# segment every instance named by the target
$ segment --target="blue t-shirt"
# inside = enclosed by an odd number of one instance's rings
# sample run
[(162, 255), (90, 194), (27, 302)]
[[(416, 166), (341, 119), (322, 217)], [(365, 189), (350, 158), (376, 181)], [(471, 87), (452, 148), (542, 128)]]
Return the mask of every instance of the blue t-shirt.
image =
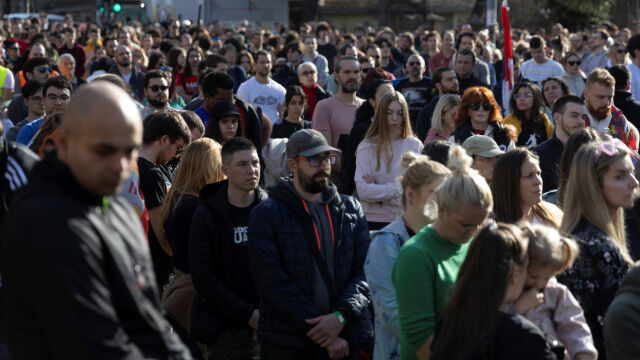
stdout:
[(199, 108), (194, 111), (200, 118), (202, 121), (206, 129), (207, 122), (208, 123), (210, 116), (208, 112), (201, 106)]
[(19, 132), (17, 136), (16, 141), (17, 142), (24, 145), (28, 145), (40, 128), (44, 120), (44, 116), (31, 122), (25, 125)]

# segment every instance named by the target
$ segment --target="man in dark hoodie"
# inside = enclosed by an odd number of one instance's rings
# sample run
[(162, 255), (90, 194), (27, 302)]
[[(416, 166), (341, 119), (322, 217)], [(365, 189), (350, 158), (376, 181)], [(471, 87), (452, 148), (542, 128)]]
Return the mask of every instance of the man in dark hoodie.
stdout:
[(267, 194), (258, 185), (260, 174), (260, 163), (255, 145), (249, 140), (241, 137), (234, 137), (224, 143), (221, 152), (223, 173), (227, 176), (227, 180), (205, 186), (200, 193), (201, 203), (193, 217), (189, 241), (189, 261), (193, 283), (197, 293), (192, 314), (191, 335), (193, 339), (207, 344), (207, 353), (215, 354), (215, 359), (225, 359), (232, 355), (245, 360), (254, 356), (255, 336), (259, 318), (258, 295), (251, 275), (248, 250), (248, 231), (249, 215), (256, 205), (267, 198)]
[(336, 186), (329, 182), (331, 167), (335, 162), (338, 150), (330, 146), (320, 131), (304, 129), (293, 134), (288, 141), (286, 151), (293, 178), (283, 179), (270, 189), (270, 198), (255, 207), (249, 221), (249, 248), (251, 268), (260, 299), (260, 319), (258, 333), (261, 344), (261, 356), (262, 360), (315, 359), (359, 359), (364, 335), (371, 324), (365, 320), (370, 299), (369, 289), (364, 276), (363, 266), (369, 243), (367, 224), (360, 203), (352, 197), (338, 194)]

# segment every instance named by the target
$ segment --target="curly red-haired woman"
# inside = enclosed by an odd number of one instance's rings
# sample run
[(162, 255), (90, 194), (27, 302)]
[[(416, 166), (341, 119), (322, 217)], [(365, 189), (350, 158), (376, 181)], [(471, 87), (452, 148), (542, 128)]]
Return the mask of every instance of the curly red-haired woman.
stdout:
[(491, 137), (503, 151), (515, 148), (515, 144), (513, 140), (515, 134), (504, 127), (500, 113), (500, 108), (496, 101), (492, 92), (488, 89), (484, 87), (473, 87), (466, 90), (462, 96), (458, 109), (456, 119), (457, 129), (448, 141), (461, 144), (469, 137), (475, 135), (485, 135)]

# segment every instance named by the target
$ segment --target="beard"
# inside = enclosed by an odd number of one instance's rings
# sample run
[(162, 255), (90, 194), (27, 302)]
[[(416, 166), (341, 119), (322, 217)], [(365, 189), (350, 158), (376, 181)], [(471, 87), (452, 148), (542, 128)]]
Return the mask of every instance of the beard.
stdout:
[[(300, 183), (303, 189), (308, 192), (313, 194), (320, 193), (327, 189), (328, 185), (329, 173), (323, 171), (319, 171), (312, 176), (308, 176), (300, 172), (299, 174), (300, 178)], [(321, 175), (325, 175), (328, 176), (324, 179), (317, 179)]]
[(163, 97), (159, 97), (161, 98), (151, 99), (147, 99), (149, 104), (153, 107), (158, 108), (162, 108), (166, 106), (167, 102), (167, 98)]
[(603, 106), (597, 109), (593, 108), (589, 105), (588, 104), (588, 109), (590, 114), (596, 119), (600, 121), (608, 117), (611, 113), (611, 106)]
[(359, 85), (359, 80), (350, 80), (343, 84), (341, 84), (341, 88), (344, 93), (354, 93), (358, 91), (360, 84)]
[(125, 61), (127, 60), (120, 62), (118, 62), (118, 66), (119, 65), (123, 67), (128, 68), (130, 65), (131, 67), (131, 61)]

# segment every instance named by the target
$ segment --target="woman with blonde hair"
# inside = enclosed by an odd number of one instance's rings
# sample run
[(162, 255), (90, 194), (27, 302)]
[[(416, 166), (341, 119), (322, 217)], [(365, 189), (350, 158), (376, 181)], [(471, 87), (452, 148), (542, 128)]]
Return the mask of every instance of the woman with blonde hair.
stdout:
[(377, 105), (373, 121), (365, 137), (356, 150), (356, 170), (354, 178), (357, 192), (369, 225), (369, 230), (378, 230), (395, 220), (401, 210), (401, 189), (395, 178), (400, 174), (401, 156), (408, 151), (420, 153), (423, 147), (419, 139), (413, 135), (410, 122), (407, 103), (402, 94), (396, 91), (392, 91), (383, 95)]
[(205, 185), (223, 180), (224, 176), (222, 172), (221, 145), (210, 138), (201, 138), (190, 143), (183, 154), (170, 189), (161, 206), (161, 218), (167, 239), (173, 252), (171, 259), (175, 276), (163, 293), (162, 302), (169, 315), (190, 331), (191, 305), (195, 296), (195, 290), (192, 284), (188, 259), (188, 242), (192, 216), (200, 203), (198, 195), (200, 191)]
[(424, 144), (425, 145), (430, 142), (438, 140), (447, 141), (456, 130), (456, 122), (455, 120), (460, 102), (460, 96), (452, 94), (446, 94), (439, 99), (434, 110), (431, 122), (431, 127), (428, 132)]
[(437, 213), (434, 192), (451, 172), (447, 167), (437, 162), (430, 160), (427, 156), (409, 152), (402, 156), (402, 167), (406, 171), (398, 178), (402, 191), (403, 214), (391, 223), (373, 235), (365, 262), (364, 269), (371, 292), (372, 301), (375, 312), (375, 340), (373, 360), (388, 360), (397, 359), (400, 350), (399, 335), (401, 331), (398, 316), (398, 310), (394, 287), (391, 279), (391, 275), (397, 255), (403, 244), (435, 219)]
[(466, 256), (472, 238), (486, 219), (493, 206), (491, 191), (485, 179), (475, 170), (471, 168), (472, 160), (461, 146), (456, 145), (451, 149), (448, 164), (451, 173), (436, 190), (437, 218), (404, 244), (397, 257), (392, 274), (398, 306), (399, 321), (402, 331), (400, 337), (402, 359), (428, 359), (430, 338), (434, 333), (436, 322), (445, 305), (449, 290), (456, 280), (460, 267)]
[(574, 157), (562, 200), (564, 215), (560, 229), (564, 234), (569, 234), (578, 241), (580, 253), (573, 267), (558, 277), (558, 281), (566, 285), (576, 297), (583, 309), (601, 360), (605, 355), (603, 328), (605, 313), (632, 261), (627, 248), (623, 210), (632, 206), (638, 182), (634, 176), (634, 168), (631, 158), (631, 151), (619, 140), (615, 139), (597, 144), (583, 145)]

